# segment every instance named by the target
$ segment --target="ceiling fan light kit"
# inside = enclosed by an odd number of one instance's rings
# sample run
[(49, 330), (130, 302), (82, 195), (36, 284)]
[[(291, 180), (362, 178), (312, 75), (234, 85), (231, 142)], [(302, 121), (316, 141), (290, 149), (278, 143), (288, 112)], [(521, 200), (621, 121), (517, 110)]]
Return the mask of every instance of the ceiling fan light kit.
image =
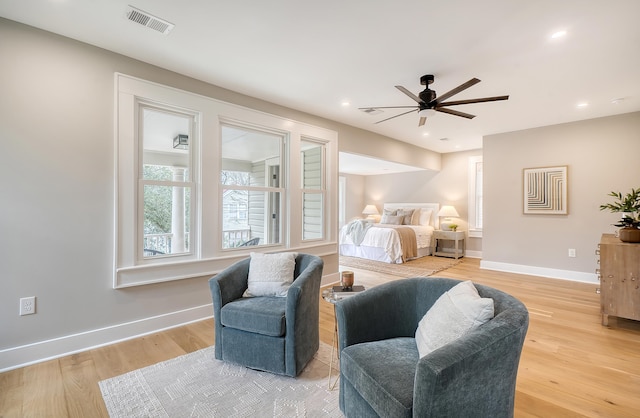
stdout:
[(421, 118), (426, 118), (434, 116), (436, 112), (434, 109), (430, 109), (424, 108), (426, 109), (421, 109), (418, 113)]
[(444, 101), (459, 93), (480, 82), (476, 77), (441, 95), (437, 96), (436, 92), (428, 87), (435, 79), (433, 75), (425, 75), (420, 78), (420, 84), (426, 86), (425, 90), (416, 95), (401, 85), (394, 86), (399, 90), (418, 103), (418, 105), (406, 106), (368, 107), (359, 109), (392, 109), (409, 108), (412, 110), (375, 122), (377, 124), (417, 111), (420, 118), (417, 126), (423, 126), (427, 118), (435, 115), (436, 111), (470, 119), (472, 119), (476, 116), (470, 114), (447, 108), (451, 106), (495, 101), (508, 100), (508, 95), (453, 101), (446, 102)]

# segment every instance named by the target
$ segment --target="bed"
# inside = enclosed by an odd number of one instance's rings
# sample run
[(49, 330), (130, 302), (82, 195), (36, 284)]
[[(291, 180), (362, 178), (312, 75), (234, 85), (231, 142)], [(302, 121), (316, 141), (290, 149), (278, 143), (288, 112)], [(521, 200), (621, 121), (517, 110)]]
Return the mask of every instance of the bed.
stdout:
[(433, 231), (438, 228), (438, 219), (439, 203), (385, 203), (379, 224), (362, 220), (353, 220), (341, 228), (339, 250), (340, 255), (362, 258), (389, 263), (399, 264), (415, 258), (423, 257), (433, 253), (435, 242), (433, 238)]

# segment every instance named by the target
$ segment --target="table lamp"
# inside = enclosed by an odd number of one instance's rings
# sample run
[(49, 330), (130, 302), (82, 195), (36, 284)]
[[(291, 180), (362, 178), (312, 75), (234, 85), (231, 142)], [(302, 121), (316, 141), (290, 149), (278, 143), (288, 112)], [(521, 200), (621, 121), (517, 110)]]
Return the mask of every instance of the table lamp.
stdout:
[(459, 217), (458, 213), (454, 207), (445, 205), (439, 210), (438, 215), (440, 217), (445, 217), (444, 221), (440, 221), (440, 229), (444, 231), (445, 230), (449, 230), (454, 223), (451, 218), (454, 217)]
[(371, 204), (366, 206), (361, 214), (366, 215), (366, 219), (374, 221), (378, 220), (377, 219), (377, 215), (379, 215), (379, 212), (376, 206)]

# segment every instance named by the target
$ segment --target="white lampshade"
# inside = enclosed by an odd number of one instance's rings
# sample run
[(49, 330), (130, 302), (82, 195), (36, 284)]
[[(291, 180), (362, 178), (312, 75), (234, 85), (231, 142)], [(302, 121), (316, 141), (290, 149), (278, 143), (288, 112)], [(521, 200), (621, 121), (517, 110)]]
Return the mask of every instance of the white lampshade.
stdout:
[(455, 208), (452, 206), (448, 206), (444, 205), (440, 210), (439, 209), (438, 216), (443, 217), (459, 217), (459, 215)]
[(455, 208), (452, 206), (443, 206), (438, 213), (439, 218), (444, 216), (445, 220), (440, 222), (440, 228), (445, 231), (451, 229), (451, 225), (455, 223), (450, 219), (453, 217), (458, 217), (459, 215)]
[(364, 215), (375, 215), (379, 214), (379, 212), (376, 206), (369, 204), (371, 205), (366, 205), (362, 213)]

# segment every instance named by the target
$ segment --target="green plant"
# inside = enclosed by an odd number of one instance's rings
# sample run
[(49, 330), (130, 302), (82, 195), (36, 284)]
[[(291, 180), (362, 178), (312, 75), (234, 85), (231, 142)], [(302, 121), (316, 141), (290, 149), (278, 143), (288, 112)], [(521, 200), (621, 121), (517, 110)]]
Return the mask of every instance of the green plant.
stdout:
[(452, 231), (456, 231), (458, 227), (458, 225), (456, 224), (452, 224), (451, 223), (450, 228)]
[(612, 197), (616, 200), (612, 203), (600, 205), (600, 210), (608, 210), (613, 213), (624, 213), (622, 219), (616, 224), (614, 226), (626, 228), (640, 228), (640, 220), (639, 216), (640, 210), (640, 188), (636, 189), (632, 188), (630, 193), (624, 195), (620, 192), (612, 192), (607, 195)]

